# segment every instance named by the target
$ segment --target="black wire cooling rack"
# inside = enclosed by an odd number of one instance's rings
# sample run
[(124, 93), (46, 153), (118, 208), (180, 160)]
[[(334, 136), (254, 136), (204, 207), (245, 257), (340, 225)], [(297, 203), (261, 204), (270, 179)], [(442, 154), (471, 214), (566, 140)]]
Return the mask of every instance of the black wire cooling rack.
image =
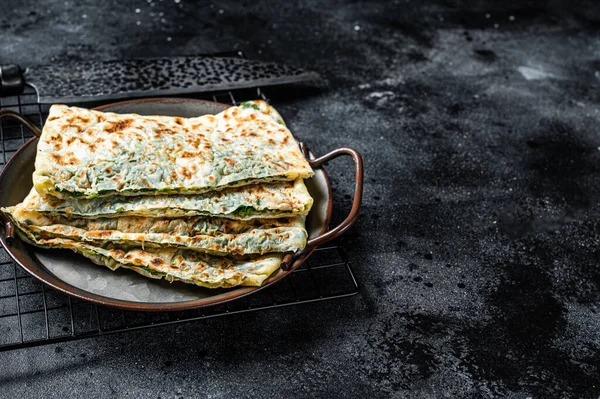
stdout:
[[(189, 311), (151, 313), (126, 311), (99, 306), (75, 299), (47, 287), (15, 264), (4, 250), (0, 248), (0, 351), (15, 349), (158, 326), (233, 314), (352, 296), (358, 292), (358, 286), (343, 248), (336, 242), (330, 246), (318, 248), (308, 260), (292, 273), (275, 284), (254, 294), (217, 306)], [(41, 128), (45, 120), (49, 106), (38, 104), (36, 93), (30, 86), (19, 96), (0, 98), (0, 109), (9, 109), (20, 113)], [(0, 122), (0, 136), (2, 155), (0, 162), (2, 169), (11, 156), (33, 135), (19, 124), (6, 119)], [(259, 98), (268, 99), (260, 88), (244, 90), (223, 92), (194, 97), (235, 105), (239, 102)], [(244, 56), (240, 53), (226, 53), (221, 55)], [(3, 186), (3, 190), (11, 189)]]

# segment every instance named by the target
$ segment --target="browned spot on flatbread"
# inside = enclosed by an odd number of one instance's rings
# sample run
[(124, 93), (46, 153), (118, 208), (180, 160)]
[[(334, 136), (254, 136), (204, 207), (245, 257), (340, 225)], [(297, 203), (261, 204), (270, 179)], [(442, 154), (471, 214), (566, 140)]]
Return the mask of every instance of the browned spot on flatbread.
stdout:
[[(62, 127), (65, 129), (66, 129), (70, 128), (76, 130), (78, 134), (79, 133), (83, 132), (84, 130), (81, 126), (72, 124), (68, 124), (68, 125)], [(88, 130), (88, 134), (90, 133)]]
[(58, 154), (54, 153), (52, 154), (51, 155), (52, 159), (58, 164), (62, 166), (67, 165), (68, 161), (65, 161), (64, 157)]
[(183, 125), (184, 124), (182, 119), (179, 117), (175, 117), (174, 120), (175, 123), (179, 125)]
[(159, 258), (154, 258), (151, 260), (151, 264), (155, 266), (160, 266), (164, 264), (165, 262), (165, 261)]
[(151, 188), (152, 186), (148, 180), (144, 177), (142, 175), (139, 179), (139, 180), (143, 186), (147, 188)]
[(113, 133), (121, 131), (125, 129), (130, 126), (133, 122), (133, 119), (129, 118), (120, 120), (113, 122), (110, 126), (106, 126), (105, 131), (108, 133)]
[(80, 137), (78, 136), (71, 136), (73, 137), (69, 137), (66, 141), (68, 145), (69, 145), (78, 140), (79, 141), (83, 144), (85, 145), (89, 145), (89, 143)]
[(87, 124), (91, 121), (90, 120), (89, 116), (85, 115), (75, 115), (67, 119), (67, 122), (70, 124)]
[(90, 237), (95, 238), (106, 238), (110, 236), (112, 234), (111, 231), (107, 230), (98, 230), (100, 231), (90, 232), (89, 235)]
[(180, 168), (180, 171), (181, 175), (188, 179), (190, 179), (192, 178), (192, 174), (188, 169), (188, 168), (184, 166)]
[(189, 144), (195, 148), (198, 148), (201, 140), (197, 137), (193, 138), (188, 138), (184, 141)]
[(184, 151), (181, 155), (182, 158), (188, 158), (201, 157), (202, 154), (200, 152), (196, 152)]

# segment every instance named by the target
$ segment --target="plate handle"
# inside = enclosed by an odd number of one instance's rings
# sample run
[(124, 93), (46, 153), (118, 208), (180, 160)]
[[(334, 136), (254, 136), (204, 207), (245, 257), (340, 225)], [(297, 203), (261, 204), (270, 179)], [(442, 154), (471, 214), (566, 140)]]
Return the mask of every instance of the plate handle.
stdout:
[(0, 110), (0, 119), (7, 118), (11, 118), (17, 120), (30, 130), (33, 134), (39, 138), (43, 132), (39, 128), (19, 113), (9, 110)]
[[(357, 220), (362, 200), (363, 188), (363, 160), (361, 154), (353, 148), (343, 147), (332, 151), (316, 159), (308, 160), (312, 168), (318, 167), (335, 158), (345, 155), (351, 156), (355, 164), (355, 186), (352, 207), (347, 217), (339, 225), (325, 233), (308, 241), (306, 246), (317, 246), (327, 242), (339, 236), (349, 229)], [(306, 154), (308, 153), (305, 143), (300, 143), (301, 150)]]
[(3, 226), (4, 228), (4, 237), (7, 243), (11, 245), (13, 238), (14, 240), (14, 226), (11, 220), (4, 212), (5, 211), (0, 210), (0, 222)]

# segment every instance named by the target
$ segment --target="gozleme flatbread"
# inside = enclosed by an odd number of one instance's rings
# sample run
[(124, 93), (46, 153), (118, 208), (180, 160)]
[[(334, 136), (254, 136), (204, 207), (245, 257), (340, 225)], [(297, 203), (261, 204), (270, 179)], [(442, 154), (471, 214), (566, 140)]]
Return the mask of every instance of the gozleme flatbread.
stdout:
[(55, 248), (68, 249), (81, 254), (97, 264), (106, 266), (113, 270), (123, 267), (133, 270), (147, 277), (158, 279), (163, 278), (169, 281), (181, 281), (187, 283), (210, 288), (229, 288), (237, 286), (259, 286), (274, 272), (279, 268), (284, 255), (279, 253), (256, 256), (242, 259), (214, 256), (194, 251), (174, 248), (122, 248), (110, 246), (102, 247), (67, 239), (55, 238), (49, 239), (37, 238), (29, 232), (17, 227), (17, 232), (25, 241), (42, 248)]
[(38, 212), (29, 210), (21, 204), (17, 206), (2, 209), (21, 230), (29, 232), (32, 237), (68, 239), (87, 243), (97, 246), (102, 246), (109, 243), (146, 248), (151, 247), (174, 247), (191, 249), (218, 255), (230, 255), (263, 254), (271, 252), (294, 252), (305, 248), (307, 237), (303, 217), (270, 219), (256, 219), (248, 221), (240, 221), (218, 218), (193, 217), (172, 219), (139, 217), (101, 218), (96, 219), (68, 218), (53, 215), (45, 216)]
[(312, 176), (313, 172), (277, 111), (263, 101), (258, 100), (231, 107), (216, 115), (206, 115), (194, 118), (107, 113), (62, 105), (53, 105), (38, 144), (33, 181), (35, 189), (42, 195), (50, 195), (60, 198), (80, 197), (85, 198), (113, 195), (196, 194), (234, 186), (275, 181), (288, 181)]
[(208, 215), (243, 220), (255, 218), (275, 218), (307, 215), (314, 202), (301, 178), (293, 182), (283, 182), (251, 185), (209, 193), (189, 195), (127, 196), (100, 197), (91, 199), (78, 199), (72, 198), (64, 200), (41, 196), (34, 188), (23, 201), (23, 208), (40, 212), (46, 214), (88, 218), (133, 216), (162, 217), (185, 217), (201, 215)]

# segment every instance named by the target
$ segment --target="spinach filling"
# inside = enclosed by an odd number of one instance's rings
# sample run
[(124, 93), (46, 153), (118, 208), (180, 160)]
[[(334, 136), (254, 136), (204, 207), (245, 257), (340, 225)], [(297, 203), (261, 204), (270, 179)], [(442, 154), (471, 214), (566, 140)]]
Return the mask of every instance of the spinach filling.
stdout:
[(240, 103), (240, 107), (242, 108), (253, 109), (259, 111), (260, 111), (260, 107), (256, 104), (251, 101), (247, 101), (249, 102), (244, 102)]
[(233, 214), (238, 215), (242, 217), (247, 217), (254, 214), (256, 211), (255, 207), (249, 206), (239, 206), (233, 213)]
[(57, 192), (64, 193), (68, 193), (70, 196), (77, 197), (85, 196), (85, 193), (77, 191), (71, 191), (63, 189), (59, 187), (55, 187), (55, 189)]

